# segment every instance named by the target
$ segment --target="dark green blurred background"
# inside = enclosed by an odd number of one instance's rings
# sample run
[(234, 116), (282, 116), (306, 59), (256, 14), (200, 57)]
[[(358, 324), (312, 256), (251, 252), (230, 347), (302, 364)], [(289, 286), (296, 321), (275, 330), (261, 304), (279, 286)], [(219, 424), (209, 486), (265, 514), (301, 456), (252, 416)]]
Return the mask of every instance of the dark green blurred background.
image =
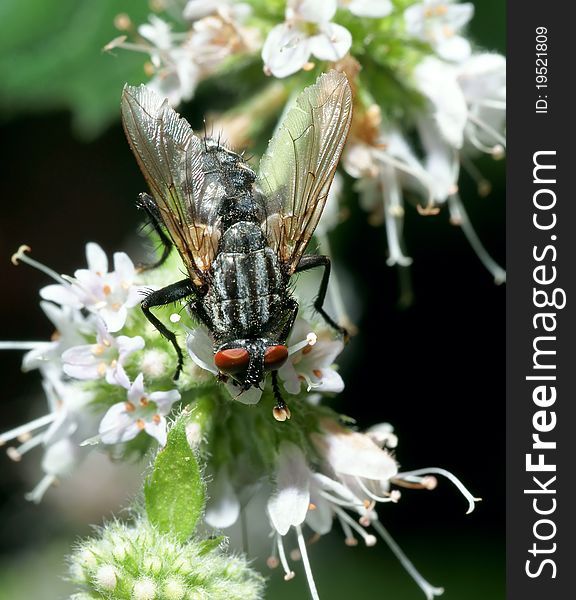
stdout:
[[(448, 224), (448, 217), (423, 218), (408, 209), (405, 230), (409, 254), (415, 259), (411, 274), (415, 301), (408, 309), (398, 310), (398, 272), (385, 266), (386, 247), (383, 229), (369, 228), (364, 214), (353, 208), (351, 217), (333, 235), (336, 254), (361, 302), (360, 334), (352, 339), (342, 360), (346, 388), (336, 407), (357, 418), (360, 428), (382, 421), (393, 423), (400, 438), (397, 457), (404, 469), (439, 465), (459, 475), (475, 495), (484, 499), (473, 514), (465, 516), (466, 504), (449, 482), (442, 481), (435, 492), (405, 491), (399, 505), (381, 507), (381, 519), (418, 568), (434, 584), (446, 587), (445, 600), (504, 599), (504, 472), (504, 286), (495, 286), (458, 229)], [(0, 221), (0, 339), (45, 340), (53, 331), (38, 307), (37, 289), (48, 282), (45, 276), (24, 266), (13, 268), (8, 258), (22, 242), (30, 245), (36, 258), (66, 274), (84, 265), (84, 244), (92, 239), (111, 252), (124, 248), (137, 257), (142, 242), (135, 234), (141, 221), (133, 203), (144, 184), (120, 128), (116, 110), (123, 81), (139, 82), (143, 57), (123, 53), (113, 57), (100, 50), (115, 35), (112, 17), (123, 10), (140, 23), (149, 11), (143, 2), (113, 0), (84, 1), (2, 0), (0, 7), (0, 182), (2, 206)], [(0, 456), (0, 600), (53, 599), (66, 597), (66, 585), (59, 581), (64, 555), (76, 536), (90, 533), (89, 525), (120, 511), (138, 485), (138, 468), (109, 480), (109, 489), (96, 492), (87, 504), (88, 481), (65, 482), (36, 507), (22, 498), (40, 476), (39, 454), (30, 455), (17, 465)], [(322, 598), (372, 597), (410, 600), (424, 597), (382, 542), (373, 548), (346, 548), (339, 531), (311, 547), (311, 559)], [(494, 186), (491, 196), (479, 199), (471, 182), (463, 180), (462, 195), (471, 219), (486, 247), (501, 264), (504, 260), (504, 165), (486, 160), (480, 164)], [(20, 353), (2, 353), (1, 431), (43, 413), (38, 374), (20, 374)], [(470, 34), (481, 48), (505, 51), (505, 0), (478, 0)], [(294, 581), (285, 584), (279, 572), (271, 573), (268, 598), (307, 598), (302, 569)], [(205, 85), (184, 112), (195, 123), (213, 103), (215, 89)], [(122, 479), (132, 482), (125, 492)]]

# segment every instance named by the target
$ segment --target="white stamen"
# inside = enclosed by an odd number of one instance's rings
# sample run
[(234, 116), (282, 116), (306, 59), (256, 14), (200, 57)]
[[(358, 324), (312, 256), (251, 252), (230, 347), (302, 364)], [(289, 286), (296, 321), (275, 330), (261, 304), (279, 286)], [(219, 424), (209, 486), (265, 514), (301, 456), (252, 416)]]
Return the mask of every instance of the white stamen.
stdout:
[(432, 184), (428, 175), (424, 172), (417, 170), (398, 160), (383, 151), (376, 153), (377, 158), (383, 163), (392, 166), (405, 173), (412, 176), (419, 181), (426, 189), (428, 193), (427, 204), (432, 205), (434, 201), (434, 194)]
[(43, 434), (39, 434), (29, 439), (17, 447), (11, 447), (7, 449), (7, 453), (10, 458), (15, 461), (19, 461), (24, 454), (35, 447), (42, 443), (44, 438)]
[(352, 530), (348, 524), (342, 519), (340, 515), (337, 514), (338, 519), (344, 533), (345, 537), (345, 544), (348, 546), (356, 546), (358, 542), (354, 535)]
[(307, 553), (305, 541), (302, 534), (301, 528), (298, 524), (297, 526), (295, 526), (297, 533), (297, 537), (300, 551), (306, 575), (311, 596), (313, 600), (319, 600), (319, 596), (314, 580), (310, 564)]
[(357, 510), (364, 508), (364, 504), (358, 499), (350, 500), (345, 500), (337, 497), (325, 491), (321, 491), (320, 495), (327, 500), (332, 503), (342, 507)]
[[(400, 242), (403, 219), (401, 215), (403, 211), (398, 187), (395, 181), (395, 177), (392, 169), (388, 165), (384, 165), (380, 173), (380, 181), (382, 188), (382, 196), (384, 207), (385, 224), (389, 250), (389, 256), (386, 262), (388, 266), (398, 265), (406, 267), (412, 265), (412, 259), (403, 253)], [(402, 211), (396, 210), (402, 207)]]
[(496, 142), (506, 149), (506, 138), (502, 135), (499, 132), (472, 113), (469, 113), (468, 117), (470, 121), (476, 125), (480, 129), (492, 136)]
[(449, 206), (451, 211), (458, 215), (460, 225), (466, 237), (479, 259), (485, 267), (493, 276), (496, 284), (500, 284), (506, 282), (506, 271), (497, 264), (487, 252), (477, 235), (470, 222), (462, 204), (457, 194), (449, 196)]
[(97, 435), (86, 439), (79, 444), (80, 447), (84, 447), (89, 446), (100, 444), (102, 435), (108, 433), (112, 431), (117, 428), (114, 428), (110, 430)]
[(307, 383), (307, 392), (309, 392), (313, 389), (319, 387), (321, 387), (322, 383), (322, 381), (317, 382), (313, 382), (310, 377), (306, 374), (305, 373), (301, 375)]
[(363, 527), (353, 519), (346, 513), (338, 507), (333, 507), (333, 509), (340, 519), (342, 524), (346, 523), (363, 538), (367, 546), (373, 546), (376, 542), (376, 538), (372, 535), (367, 533)]
[(40, 346), (44, 345), (48, 346), (51, 342), (41, 341), (37, 342), (31, 341), (0, 341), (0, 350), (32, 350), (36, 349)]
[(287, 581), (291, 580), (295, 575), (294, 571), (291, 571), (286, 558), (285, 550), (283, 544), (282, 536), (278, 534), (276, 538), (277, 545), (280, 562), (285, 573), (284, 579)]
[(169, 318), (172, 323), (178, 323), (181, 319), (181, 315), (180, 315), (176, 313), (172, 313)]
[(56, 477), (53, 475), (45, 475), (33, 490), (25, 495), (26, 500), (31, 501), (35, 503), (39, 503), (50, 486), (56, 481)]
[(288, 354), (289, 356), (303, 349), (308, 346), (313, 346), (317, 341), (317, 335), (313, 332), (307, 333), (306, 339), (293, 345), (288, 348)]
[(392, 497), (391, 493), (386, 496), (379, 496), (369, 490), (360, 477), (356, 476), (355, 479), (358, 484), (363, 491), (367, 494), (369, 498), (377, 502), (393, 502), (397, 501), (397, 497)]
[(19, 437), (22, 435), (28, 434), (33, 431), (43, 426), (50, 424), (56, 417), (56, 413), (52, 413), (40, 417), (26, 424), (17, 427), (0, 435), (0, 446), (11, 440)]
[(461, 164), (464, 169), (476, 183), (478, 194), (482, 197), (487, 196), (490, 192), (492, 187), (490, 181), (484, 177), (482, 173), (474, 163), (465, 155), (461, 155), (460, 160)]
[(14, 265), (18, 265), (19, 261), (23, 262), (44, 273), (54, 279), (60, 284), (67, 286), (69, 285), (63, 277), (63, 276), (48, 267), (29, 257), (26, 253), (30, 251), (30, 247), (26, 245), (21, 245), (15, 254), (12, 255), (11, 260)]
[(396, 478), (419, 483), (421, 482), (421, 478), (417, 476), (427, 475), (432, 473), (444, 476), (451, 481), (468, 501), (469, 507), (466, 514), (470, 514), (475, 509), (475, 502), (481, 501), (481, 498), (477, 498), (472, 495), (458, 478), (450, 472), (442, 468), (430, 467), (397, 474)]
[(387, 544), (399, 561), (423, 592), (428, 600), (433, 600), (433, 598), (444, 593), (444, 588), (435, 587), (425, 580), (388, 532), (380, 522), (377, 520), (372, 523), (373, 527)]
[(498, 100), (490, 99), (485, 99), (475, 103), (479, 106), (505, 111), (506, 109), (506, 102)]
[(272, 547), (271, 552), (269, 556), (266, 560), (266, 564), (270, 569), (274, 569), (278, 567), (279, 563), (277, 547), (277, 543), (276, 536), (274, 536), (272, 542)]

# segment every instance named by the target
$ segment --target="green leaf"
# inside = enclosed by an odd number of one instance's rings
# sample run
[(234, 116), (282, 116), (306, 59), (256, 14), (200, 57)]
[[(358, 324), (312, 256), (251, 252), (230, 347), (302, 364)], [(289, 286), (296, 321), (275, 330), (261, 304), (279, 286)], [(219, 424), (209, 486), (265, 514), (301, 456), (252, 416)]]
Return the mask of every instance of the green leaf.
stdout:
[(147, 515), (150, 522), (156, 526), (162, 533), (170, 533), (183, 542), (194, 532), (198, 520), (203, 512), (205, 500), (205, 491), (200, 468), (195, 455), (188, 443), (186, 435), (186, 428), (190, 415), (189, 411), (184, 410), (172, 427), (169, 433), (166, 447), (160, 450), (155, 461), (153, 471), (145, 483), (144, 490)]
[(121, 12), (127, 12), (136, 24), (145, 22), (149, 11), (148, 5), (140, 0), (62, 0), (49, 4), (43, 0), (1, 0), (0, 5), (0, 21), (3, 30), (0, 39), (0, 112), (12, 116), (28, 112), (44, 112), (56, 110), (71, 110), (76, 132), (87, 138), (97, 136), (106, 126), (119, 119), (119, 105), (122, 88), (125, 82), (138, 83), (146, 78), (143, 68), (146, 58), (144, 54), (128, 52), (104, 53), (101, 48), (121, 33), (114, 27), (114, 17)]

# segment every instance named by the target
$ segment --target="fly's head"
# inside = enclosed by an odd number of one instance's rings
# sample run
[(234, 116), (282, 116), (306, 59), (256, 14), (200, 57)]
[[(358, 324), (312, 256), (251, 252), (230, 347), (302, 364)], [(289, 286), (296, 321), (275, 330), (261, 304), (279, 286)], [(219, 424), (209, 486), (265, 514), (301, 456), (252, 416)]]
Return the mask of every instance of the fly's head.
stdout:
[(259, 387), (265, 376), (266, 372), (278, 370), (286, 361), (288, 357), (288, 350), (286, 346), (269, 339), (257, 338), (259, 339), (241, 339), (221, 345), (215, 353), (214, 358), (215, 365), (221, 373), (229, 376), (240, 385), (242, 391), (246, 391), (252, 387)]

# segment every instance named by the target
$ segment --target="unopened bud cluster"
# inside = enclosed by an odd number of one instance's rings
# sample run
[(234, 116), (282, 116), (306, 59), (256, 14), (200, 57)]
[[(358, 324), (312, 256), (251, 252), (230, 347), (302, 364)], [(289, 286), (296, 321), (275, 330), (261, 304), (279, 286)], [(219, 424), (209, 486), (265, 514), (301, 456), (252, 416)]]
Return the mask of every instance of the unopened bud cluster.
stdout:
[(218, 540), (191, 540), (185, 543), (180, 543), (170, 536), (161, 534), (151, 525), (142, 519), (131, 526), (119, 523), (111, 523), (102, 528), (99, 538), (91, 538), (80, 543), (69, 561), (69, 577), (82, 591), (72, 596), (70, 600), (90, 600), (97, 599), (120, 600), (255, 600), (262, 598), (263, 580), (242, 558), (225, 554)]

